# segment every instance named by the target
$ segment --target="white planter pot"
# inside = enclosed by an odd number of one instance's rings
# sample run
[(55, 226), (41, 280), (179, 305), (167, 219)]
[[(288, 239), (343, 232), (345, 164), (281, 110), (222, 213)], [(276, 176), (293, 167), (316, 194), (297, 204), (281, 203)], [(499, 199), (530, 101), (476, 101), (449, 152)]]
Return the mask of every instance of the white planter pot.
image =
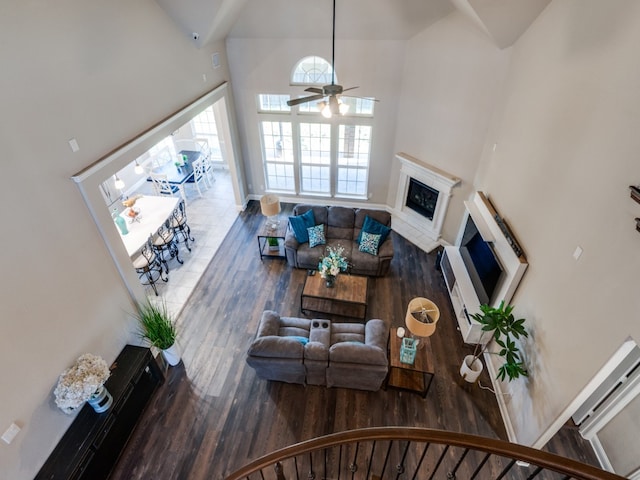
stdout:
[(165, 359), (170, 366), (176, 366), (181, 360), (181, 353), (178, 345), (176, 341), (172, 346), (165, 350), (162, 350), (162, 353)]
[[(473, 361), (474, 355), (468, 355), (464, 357), (460, 370), (460, 374), (464, 380), (470, 383), (475, 383), (482, 372), (484, 367), (482, 362), (478, 358)], [(474, 364), (471, 364), (472, 360)]]

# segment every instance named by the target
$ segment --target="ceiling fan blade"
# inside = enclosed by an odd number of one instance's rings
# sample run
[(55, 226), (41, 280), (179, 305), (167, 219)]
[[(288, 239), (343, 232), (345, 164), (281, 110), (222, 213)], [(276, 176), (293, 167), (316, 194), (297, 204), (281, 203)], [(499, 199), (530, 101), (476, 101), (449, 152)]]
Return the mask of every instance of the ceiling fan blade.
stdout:
[(293, 106), (304, 103), (309, 102), (316, 100), (320, 100), (326, 96), (322, 94), (316, 94), (318, 95), (314, 95), (306, 97), (295, 99), (294, 99), (287, 101), (287, 105), (289, 106)]
[(359, 86), (354, 86), (356, 87), (351, 87), (344, 89), (342, 89), (342, 92), (359, 88)]
[(367, 100), (375, 102), (379, 102), (380, 100), (375, 98), (359, 96), (349, 95), (341, 95), (341, 97), (352, 98)]
[(323, 90), (322, 88), (312, 87), (308, 87), (310, 88), (306, 88), (305, 91), (318, 94), (323, 94)]

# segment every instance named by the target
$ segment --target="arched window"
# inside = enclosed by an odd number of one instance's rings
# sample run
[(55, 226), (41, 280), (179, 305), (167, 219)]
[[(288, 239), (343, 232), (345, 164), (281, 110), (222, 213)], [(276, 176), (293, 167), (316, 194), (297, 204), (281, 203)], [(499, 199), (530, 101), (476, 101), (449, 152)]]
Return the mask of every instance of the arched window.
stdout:
[(311, 56), (301, 59), (294, 68), (291, 79), (291, 84), (296, 85), (300, 84), (307, 85), (312, 84), (323, 85), (330, 84), (332, 80), (333, 69), (330, 63), (321, 57), (315, 56)]

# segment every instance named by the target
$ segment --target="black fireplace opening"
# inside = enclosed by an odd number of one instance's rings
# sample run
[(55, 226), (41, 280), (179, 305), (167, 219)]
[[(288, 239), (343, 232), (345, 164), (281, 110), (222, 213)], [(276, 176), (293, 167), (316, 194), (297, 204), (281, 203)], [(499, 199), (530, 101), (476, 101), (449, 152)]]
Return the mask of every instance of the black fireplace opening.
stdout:
[(438, 191), (411, 177), (407, 195), (406, 206), (410, 208), (430, 220), (433, 220), (434, 215), (439, 193)]

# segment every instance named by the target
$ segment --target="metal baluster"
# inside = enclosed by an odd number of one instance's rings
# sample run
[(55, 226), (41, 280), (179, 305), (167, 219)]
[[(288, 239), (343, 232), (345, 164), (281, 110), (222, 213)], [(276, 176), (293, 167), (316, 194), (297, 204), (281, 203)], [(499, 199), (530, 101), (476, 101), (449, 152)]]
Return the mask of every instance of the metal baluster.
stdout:
[(393, 440), (390, 440), (383, 465), (382, 472), (381, 470), (380, 477), (382, 478), (386, 469), (390, 456), (391, 449), (393, 444)]
[(371, 468), (372, 462), (373, 460), (376, 447), (376, 441), (374, 440), (372, 444), (372, 447), (370, 455), (370, 459), (368, 463), (367, 473), (365, 477), (366, 478), (370, 478)]
[(324, 472), (323, 477), (325, 480), (327, 477), (327, 450), (326, 447), (323, 451), (324, 458), (322, 459), (324, 460), (323, 471)]
[(262, 480), (265, 480), (264, 473), (263, 475), (263, 471), (261, 468), (260, 473), (260, 475)]
[(435, 474), (439, 468), (450, 446), (446, 445), (436, 464), (430, 477), (429, 476), (429, 480), (433, 479)]
[(286, 480), (286, 479), (283, 472), (283, 468), (281, 462), (277, 461), (274, 467), (274, 468), (276, 475), (276, 479), (279, 480)]
[(296, 480), (300, 480), (298, 466), (297, 461), (297, 457), (294, 457), (294, 464), (296, 475)]
[(477, 475), (482, 468), (488, 460), (490, 458), (491, 454), (489, 452), (480, 463), (472, 475), (470, 479), (471, 480), (475, 479)]
[(496, 480), (500, 480), (505, 476), (507, 472), (511, 470), (511, 468), (515, 465), (516, 461), (517, 460), (511, 460), (507, 466), (496, 479)]
[(314, 452), (309, 452), (309, 472), (307, 478), (309, 480), (315, 480), (315, 474), (313, 470), (313, 457), (312, 453)]
[(449, 480), (453, 480), (456, 478), (456, 474), (464, 459), (470, 450), (467, 447), (463, 452), (461, 456), (455, 466), (453, 470), (447, 473), (447, 479)]
[(396, 480), (398, 480), (405, 470), (405, 466), (404, 465), (406, 458), (409, 446), (412, 442), (407, 442), (407, 443), (404, 450), (400, 464), (397, 465), (396, 468), (397, 471)]
[(349, 468), (352, 473), (351, 478), (354, 480), (355, 476), (355, 472), (356, 472), (358, 468), (357, 463), (357, 458), (360, 445), (360, 441), (356, 443), (356, 448), (353, 461), (350, 465)]
[(417, 472), (418, 472), (422, 464), (430, 446), (430, 443), (426, 443), (423, 451), (417, 465), (416, 466), (412, 480), (415, 480), (417, 476)]
[(527, 476), (527, 480), (530, 480), (536, 477), (543, 469), (542, 467), (537, 467), (537, 468), (528, 478)]
[(340, 480), (341, 470), (342, 453), (343, 445), (341, 444), (339, 448), (338, 468), (338, 475), (337, 480)]

